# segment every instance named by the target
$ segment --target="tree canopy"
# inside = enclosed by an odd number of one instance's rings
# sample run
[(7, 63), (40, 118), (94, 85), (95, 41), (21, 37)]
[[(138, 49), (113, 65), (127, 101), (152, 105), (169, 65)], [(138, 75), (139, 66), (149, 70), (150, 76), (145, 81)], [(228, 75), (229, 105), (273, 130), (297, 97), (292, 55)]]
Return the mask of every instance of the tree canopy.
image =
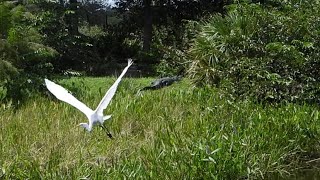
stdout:
[[(127, 58), (133, 58), (144, 74), (175, 75), (179, 72), (183, 72), (193, 79), (196, 84), (221, 86), (230, 90), (235, 96), (270, 98), (276, 100), (297, 100), (297, 94), (305, 94), (303, 99), (312, 101), (316, 99), (318, 78), (318, 55), (319, 3), (315, 0), (303, 1), (293, 0), (288, 1), (268, 0), (214, 0), (201, 0), (197, 1), (185, 0), (160, 0), (156, 1), (148, 0), (135, 1), (131, 0), (117, 0), (112, 7), (102, 1), (92, 1), (62, 0), (58, 1), (1, 1), (0, 6), (1, 13), (0, 70), (2, 68), (1, 89), (13, 88), (24, 91), (22, 85), (28, 87), (30, 83), (17, 83), (25, 82), (29, 79), (38, 79), (31, 82), (40, 82), (40, 78), (69, 71), (77, 71), (83, 74), (97, 76), (113, 73), (119, 63), (125, 63)], [(9, 97), (8, 90), (2, 90), (2, 97)], [(13, 83), (11, 79), (18, 76), (19, 81)]]

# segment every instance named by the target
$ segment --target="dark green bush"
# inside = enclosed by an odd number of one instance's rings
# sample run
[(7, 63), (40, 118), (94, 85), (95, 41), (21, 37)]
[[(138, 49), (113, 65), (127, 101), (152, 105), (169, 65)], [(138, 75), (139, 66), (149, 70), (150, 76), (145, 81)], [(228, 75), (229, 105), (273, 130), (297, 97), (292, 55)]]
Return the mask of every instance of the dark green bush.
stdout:
[(187, 52), (193, 39), (198, 31), (198, 26), (199, 26), (198, 22), (194, 21), (183, 21), (180, 28), (178, 35), (174, 34), (170, 34), (170, 31), (174, 31), (170, 27), (160, 28), (155, 29), (155, 33), (154, 37), (155, 41), (155, 48), (158, 52), (158, 57), (160, 60), (159, 64), (156, 65), (156, 72), (162, 76), (172, 75), (176, 75), (180, 73), (185, 71), (189, 63), (187, 57)]
[(225, 89), (237, 97), (251, 97), (256, 98), (260, 101), (299, 101), (318, 102), (320, 97), (319, 65), (320, 61), (319, 57), (320, 47), (320, 19), (319, 4), (308, 5), (309, 2), (302, 2), (302, 4), (285, 4), (280, 7), (275, 7), (263, 6), (255, 4), (241, 4), (229, 6), (229, 12), (224, 18), (220, 15), (214, 16), (201, 26), (201, 30), (197, 36), (190, 51), (189, 55), (192, 62), (188, 72), (197, 84), (209, 84), (219, 86)]
[[(34, 26), (32, 23), (36, 16), (27, 11), (23, 6), (17, 5), (17, 6), (11, 3), (5, 2), (0, 2), (0, 9), (5, 13), (0, 13), (1, 27), (0, 52), (0, 101), (11, 101), (18, 103), (24, 99), (31, 96), (31, 92), (38, 90), (42, 83), (41, 79), (50, 72), (52, 71), (52, 67), (51, 60), (57, 56), (57, 52), (53, 49), (43, 44), (42, 40), (42, 36)], [(4, 22), (4, 26), (2, 26), (2, 22)]]

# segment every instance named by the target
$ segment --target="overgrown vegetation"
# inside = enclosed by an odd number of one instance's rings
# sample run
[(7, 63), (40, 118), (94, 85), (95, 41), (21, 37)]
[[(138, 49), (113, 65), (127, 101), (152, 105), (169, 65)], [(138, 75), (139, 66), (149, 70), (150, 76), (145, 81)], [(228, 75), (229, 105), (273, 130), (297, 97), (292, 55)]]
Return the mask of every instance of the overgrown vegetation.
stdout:
[[(279, 175), (286, 176), (297, 173), (297, 169), (312, 168), (318, 167), (319, 150), (320, 146), (318, 139), (320, 134), (319, 113), (319, 108), (314, 106), (289, 104), (276, 107), (267, 107), (247, 101), (234, 102), (222, 92), (211, 88), (192, 88), (187, 80), (156, 92), (148, 91), (141, 96), (135, 95), (138, 89), (149, 83), (150, 79), (124, 79), (119, 86), (119, 90), (105, 114), (113, 114), (111, 122), (107, 122), (115, 138), (110, 140), (102, 129), (97, 127), (90, 133), (86, 132), (76, 124), (87, 121), (86, 117), (76, 109), (64, 103), (48, 97), (38, 97), (15, 112), (1, 108), (0, 125), (0, 177), (4, 179), (44, 179), (48, 178), (61, 179), (98, 178), (117, 179), (128, 178), (177, 179), (192, 178), (196, 177), (200, 179), (234, 179), (272, 177)], [(60, 82), (65, 86), (79, 89), (70, 89), (76, 96), (90, 107), (96, 107), (104, 93), (113, 82), (114, 78), (74, 78)]]
[[(140, 65), (138, 71), (142, 74), (152, 74), (156, 71), (161, 75), (170, 75), (182, 72), (186, 66), (184, 51), (189, 48), (189, 43), (191, 39), (192, 30), (186, 22), (190, 20), (198, 20), (212, 12), (222, 12), (223, 1), (217, 1), (213, 3), (205, 1), (201, 2), (189, 1), (164, 3), (159, 1), (151, 5), (151, 1), (148, 1), (149, 5), (141, 1), (117, 1), (118, 5), (113, 8), (107, 6), (101, 1), (89, 1), (63, 0), (54, 2), (44, 1), (17, 1), (3, 0), (1, 4), (1, 13), (0, 17), (1, 23), (1, 62), (2, 66), (16, 68), (9, 71), (18, 73), (17, 81), (10, 81), (9, 72), (4, 72), (6, 81), (1, 82), (1, 89), (12, 89), (10, 90), (1, 90), (1, 97), (19, 102), (24, 98), (29, 96), (27, 92), (39, 89), (39, 84), (26, 83), (39, 77), (43, 78), (52, 74), (60, 74), (66, 71), (78, 71), (82, 74), (98, 76), (109, 74), (113, 72), (110, 67), (126, 61), (127, 58), (132, 58)], [(152, 17), (152, 21), (146, 23), (146, 17)], [(146, 10), (151, 12), (150, 16), (145, 14)]]
[[(119, 0), (116, 8), (112, 9), (103, 5), (98, 1), (83, 1), (79, 3), (75, 0), (54, 2), (38, 1), (5, 1), (0, 2), (0, 161), (0, 179), (77, 179), (81, 178), (100, 179), (260, 179), (292, 178), (302, 176), (309, 170), (316, 173), (310, 175), (319, 178), (319, 147), (320, 51), (320, 5), (318, 0), (290, 0), (192, 1), (155, 1), (147, 0), (127, 1)], [(85, 132), (76, 124), (87, 121), (83, 115), (71, 106), (56, 100), (43, 86), (43, 78), (59, 77), (61, 83), (92, 108), (96, 106), (115, 78), (92, 78), (84, 77), (65, 79), (65, 77), (86, 75), (99, 76), (109, 74), (108, 69), (114, 71), (127, 58), (133, 58), (137, 66), (130, 69), (141, 75), (155, 71), (161, 76), (187, 74), (183, 81), (157, 91), (145, 91), (141, 97), (135, 93), (152, 79), (126, 79), (122, 81), (115, 98), (106, 113), (114, 115), (112, 121), (107, 123), (115, 137), (112, 141), (98, 127), (91, 133)]]
[(0, 2), (0, 7), (1, 13), (0, 17), (1, 25), (0, 54), (0, 72), (1, 76), (0, 81), (0, 101), (6, 101), (10, 99), (18, 103), (24, 98), (29, 96), (32, 90), (41, 84), (37, 83), (37, 78), (51, 73), (52, 67), (50, 62), (57, 54), (55, 50), (42, 44), (42, 36), (33, 25), (36, 17), (23, 6), (19, 5), (17, 6), (9, 2)]
[(290, 4), (290, 3), (273, 6), (263, 6), (255, 4), (240, 4), (229, 6), (229, 13), (224, 17), (219, 15), (215, 15), (207, 21), (203, 23), (189, 54), (193, 61), (189, 70), (190, 76), (199, 84), (209, 84), (218, 86), (228, 91), (236, 97), (252, 97), (264, 102), (277, 102), (282, 101), (319, 103), (320, 95), (319, 82), (319, 47), (320, 19), (319, 4), (314, 1)]

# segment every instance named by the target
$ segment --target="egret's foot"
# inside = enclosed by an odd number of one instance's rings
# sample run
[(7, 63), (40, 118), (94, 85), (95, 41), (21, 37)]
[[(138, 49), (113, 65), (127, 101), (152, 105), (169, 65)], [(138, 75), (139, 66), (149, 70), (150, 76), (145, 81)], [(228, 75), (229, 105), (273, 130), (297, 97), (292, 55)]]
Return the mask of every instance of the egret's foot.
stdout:
[(108, 129), (109, 128), (107, 128), (103, 125), (100, 126), (106, 131), (107, 135), (110, 139), (113, 139), (113, 136), (112, 135)]
[(111, 133), (109, 133), (111, 132), (107, 133), (108, 137), (111, 139), (113, 139), (113, 137)]

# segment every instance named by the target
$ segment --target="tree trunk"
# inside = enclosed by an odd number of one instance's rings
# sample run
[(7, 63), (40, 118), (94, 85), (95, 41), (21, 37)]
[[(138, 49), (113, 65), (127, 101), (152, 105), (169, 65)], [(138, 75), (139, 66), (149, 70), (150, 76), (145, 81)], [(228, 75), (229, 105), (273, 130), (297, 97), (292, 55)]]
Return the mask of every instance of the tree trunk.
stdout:
[(105, 15), (105, 22), (103, 28), (104, 26), (104, 31), (107, 31), (108, 25), (108, 13), (107, 12), (109, 11), (104, 11)]
[(75, 35), (79, 34), (78, 28), (79, 24), (78, 19), (78, 14), (77, 10), (78, 8), (78, 4), (77, 0), (70, 0), (69, 3), (70, 1), (70, 5), (69, 9), (73, 12), (69, 14), (68, 13), (67, 19), (69, 34), (71, 35)]
[(147, 53), (150, 51), (151, 42), (152, 38), (152, 17), (151, 4), (151, 0), (145, 0), (143, 1), (144, 5), (144, 24), (143, 41), (143, 51)]

